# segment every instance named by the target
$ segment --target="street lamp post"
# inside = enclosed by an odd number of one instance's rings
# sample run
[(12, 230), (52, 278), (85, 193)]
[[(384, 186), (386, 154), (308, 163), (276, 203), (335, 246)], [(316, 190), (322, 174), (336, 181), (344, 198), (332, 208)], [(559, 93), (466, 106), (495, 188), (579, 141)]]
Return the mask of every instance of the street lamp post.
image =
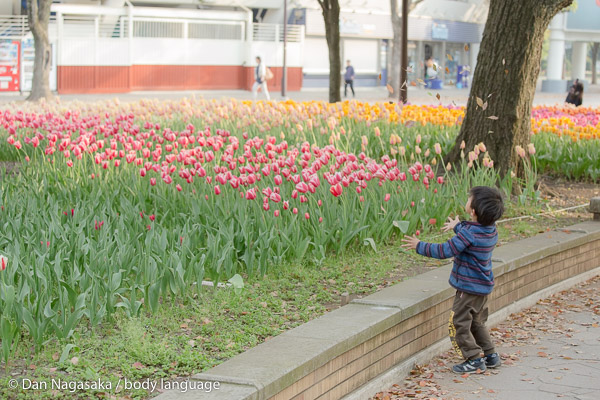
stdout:
[(282, 98), (286, 98), (287, 74), (286, 58), (287, 46), (287, 0), (284, 0), (284, 12), (283, 35), (283, 58), (282, 81), (282, 87), (281, 92)]

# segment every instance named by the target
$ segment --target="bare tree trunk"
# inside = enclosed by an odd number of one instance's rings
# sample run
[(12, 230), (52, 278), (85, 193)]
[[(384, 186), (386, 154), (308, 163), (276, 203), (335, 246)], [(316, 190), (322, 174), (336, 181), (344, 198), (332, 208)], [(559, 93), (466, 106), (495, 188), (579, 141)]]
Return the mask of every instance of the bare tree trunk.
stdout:
[(592, 60), (591, 64), (592, 78), (592, 84), (596, 84), (597, 82), (597, 69), (596, 67), (600, 43), (594, 43), (592, 49)]
[[(398, 4), (398, 0), (390, 0), (391, 17), (392, 21), (393, 34), (391, 54), (391, 65), (387, 75), (387, 82), (392, 88), (393, 92), (389, 91), (389, 98), (396, 98), (402, 84), (400, 81), (401, 57), (402, 37), (402, 20), (399, 13)], [(409, 2), (409, 15), (416, 5), (424, 0), (413, 0)]]
[(36, 101), (40, 99), (51, 99), (53, 96), (49, 87), (49, 78), (51, 66), (51, 47), (49, 42), (48, 27), (52, 0), (27, 0), (27, 10), (29, 27), (33, 35), (35, 52), (34, 66), (32, 88), (31, 92), (27, 99), (30, 101)]
[(402, 40), (402, 21), (399, 15), (398, 8), (398, 0), (390, 0), (393, 35), (391, 57), (391, 68), (388, 72), (387, 77), (388, 83), (393, 89), (388, 92), (389, 97), (393, 98), (397, 97), (397, 93), (399, 92), (400, 84), (401, 52)]
[(467, 152), (480, 142), (485, 144), (497, 170), (504, 176), (511, 169), (518, 174), (522, 172), (514, 149), (516, 145), (525, 146), (529, 143), (531, 108), (540, 67), (541, 50), (545, 32), (550, 21), (559, 11), (571, 4), (573, 0), (546, 0), (534, 1), (512, 0), (491, 0), (489, 12), (484, 31), (463, 123), (454, 147), (449, 155), (449, 161), (460, 161), (460, 144), (464, 139)]
[(333, 103), (341, 101), (341, 68), (340, 45), (339, 17), (340, 13), (339, 0), (317, 0), (322, 8), (325, 25), (326, 37), (329, 53), (330, 72), (329, 77), (329, 102)]

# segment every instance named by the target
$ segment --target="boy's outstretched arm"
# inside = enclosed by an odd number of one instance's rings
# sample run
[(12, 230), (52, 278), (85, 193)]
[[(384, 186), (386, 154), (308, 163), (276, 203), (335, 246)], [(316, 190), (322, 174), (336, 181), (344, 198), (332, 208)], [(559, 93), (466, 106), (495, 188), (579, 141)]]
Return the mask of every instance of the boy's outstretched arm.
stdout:
[(417, 253), (428, 257), (440, 259), (451, 258), (462, 252), (466, 248), (471, 245), (473, 238), (468, 230), (464, 229), (457, 233), (458, 234), (444, 243), (439, 244), (423, 242), (413, 236), (407, 236), (402, 239), (405, 244), (402, 245), (403, 248), (411, 249), (415, 249)]

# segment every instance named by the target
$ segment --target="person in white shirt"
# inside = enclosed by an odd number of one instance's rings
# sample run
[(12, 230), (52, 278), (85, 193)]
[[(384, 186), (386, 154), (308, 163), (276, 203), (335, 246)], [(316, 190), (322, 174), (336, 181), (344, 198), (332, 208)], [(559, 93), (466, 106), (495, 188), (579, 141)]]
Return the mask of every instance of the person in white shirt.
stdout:
[(257, 96), (258, 88), (261, 87), (268, 101), (270, 100), (270, 96), (268, 91), (266, 79), (266, 67), (258, 55), (256, 58), (257, 65), (255, 69), (255, 81), (253, 85), (252, 89), (254, 100), (256, 100)]

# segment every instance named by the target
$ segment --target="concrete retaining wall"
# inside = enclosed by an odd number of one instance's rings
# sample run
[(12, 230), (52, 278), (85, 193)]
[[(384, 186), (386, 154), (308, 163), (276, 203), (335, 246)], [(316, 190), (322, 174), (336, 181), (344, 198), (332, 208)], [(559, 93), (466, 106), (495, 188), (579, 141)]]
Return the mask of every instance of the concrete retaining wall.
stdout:
[[(161, 400), (176, 399), (270, 399), (277, 400), (340, 399), (417, 354), (447, 338), (447, 324), (454, 294), (454, 290), (447, 283), (451, 265), (447, 265), (375, 293), (284, 333), (223, 363), (207, 372), (192, 376), (193, 380), (220, 382), (220, 389), (209, 392), (168, 392), (156, 398)], [(600, 266), (600, 222), (588, 221), (561, 230), (553, 231), (497, 248), (493, 257), (496, 286), (490, 297), (490, 312), (498, 315), (547, 288), (573, 277), (582, 276)]]

